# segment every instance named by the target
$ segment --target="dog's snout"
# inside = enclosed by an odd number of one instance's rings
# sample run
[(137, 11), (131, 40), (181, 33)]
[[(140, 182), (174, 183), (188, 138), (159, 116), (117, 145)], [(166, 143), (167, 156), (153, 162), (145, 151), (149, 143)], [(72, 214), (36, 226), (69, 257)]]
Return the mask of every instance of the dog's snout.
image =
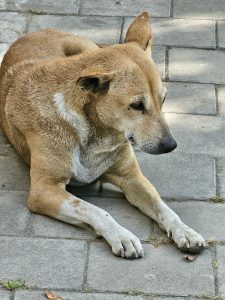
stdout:
[(159, 149), (160, 153), (168, 153), (174, 150), (177, 146), (177, 142), (171, 137), (167, 137), (165, 138), (160, 142)]

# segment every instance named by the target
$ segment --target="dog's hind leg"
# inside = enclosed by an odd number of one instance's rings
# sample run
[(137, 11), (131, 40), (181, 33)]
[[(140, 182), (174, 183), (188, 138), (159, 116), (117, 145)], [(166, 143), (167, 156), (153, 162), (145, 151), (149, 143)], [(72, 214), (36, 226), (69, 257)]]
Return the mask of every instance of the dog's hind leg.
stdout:
[(31, 188), (28, 200), (28, 204), (31, 211), (40, 214), (46, 215), (51, 217), (71, 224), (86, 223), (93, 227), (97, 234), (103, 236), (110, 245), (114, 254), (126, 258), (138, 258), (143, 256), (143, 248), (138, 238), (116, 222), (110, 214), (103, 210), (83, 200), (76, 197), (65, 190), (65, 185), (68, 178), (60, 179), (47, 174), (45, 169), (40, 167), (35, 168), (31, 165)]
[(121, 149), (118, 162), (103, 175), (102, 179), (107, 182), (110, 182), (119, 187), (125, 194), (129, 202), (141, 210), (145, 214), (155, 220), (160, 226), (163, 229), (171, 236), (181, 250), (195, 253), (199, 252), (207, 246), (202, 236), (183, 223), (175, 212), (168, 207), (162, 200), (154, 187), (142, 173), (139, 167), (131, 146), (127, 145), (128, 146), (123, 146), (123, 150)]

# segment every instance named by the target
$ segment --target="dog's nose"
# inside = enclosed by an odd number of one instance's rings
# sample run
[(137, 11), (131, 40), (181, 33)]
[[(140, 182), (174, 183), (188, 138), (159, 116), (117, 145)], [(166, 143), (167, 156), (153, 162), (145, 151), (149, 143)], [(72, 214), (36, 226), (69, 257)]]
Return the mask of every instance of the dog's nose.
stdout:
[(160, 153), (167, 153), (173, 151), (177, 146), (177, 144), (175, 140), (171, 137), (168, 137), (164, 138), (161, 142), (159, 146), (159, 149)]

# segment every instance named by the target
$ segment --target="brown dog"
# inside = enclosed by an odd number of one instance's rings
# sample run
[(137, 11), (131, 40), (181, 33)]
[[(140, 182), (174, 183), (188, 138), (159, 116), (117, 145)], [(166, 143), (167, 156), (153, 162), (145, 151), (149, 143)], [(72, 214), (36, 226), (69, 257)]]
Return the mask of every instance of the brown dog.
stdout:
[(0, 75), (1, 128), (22, 157), (30, 166), (31, 185), (28, 204), (31, 211), (73, 224), (80, 222), (89, 223), (98, 234), (104, 237), (111, 246), (114, 254), (127, 258), (136, 258), (144, 256), (142, 246), (138, 238), (117, 223), (107, 212), (76, 197), (66, 191), (65, 186), (73, 176), (78, 182), (89, 183), (97, 179), (115, 184), (124, 192), (128, 201), (157, 222), (174, 240), (180, 249), (199, 253), (205, 246), (204, 238), (181, 222), (180, 218), (163, 202), (155, 189), (143, 175), (140, 170), (130, 142), (140, 147), (143, 151), (154, 154), (159, 154), (169, 152), (176, 148), (176, 143), (170, 133), (161, 110), (166, 91), (163, 87), (156, 67), (151, 57), (151, 30), (148, 23), (149, 14), (145, 12), (136, 18), (129, 28), (125, 40), (125, 44), (115, 45), (100, 49), (97, 45), (85, 39), (61, 31), (48, 29), (25, 35), (12, 45), (3, 59)]

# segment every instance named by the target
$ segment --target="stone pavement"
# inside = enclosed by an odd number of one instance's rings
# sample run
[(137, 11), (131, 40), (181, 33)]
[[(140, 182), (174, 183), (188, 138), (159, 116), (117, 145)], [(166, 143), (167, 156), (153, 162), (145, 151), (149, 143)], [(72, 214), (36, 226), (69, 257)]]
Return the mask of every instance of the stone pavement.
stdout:
[(0, 0), (0, 53), (4, 53), (10, 43), (22, 34), (47, 27), (53, 27), (80, 34), (99, 43), (117, 43), (123, 41), (124, 34), (133, 16), (144, 10), (151, 11), (154, 36), (153, 54), (163, 79), (168, 87), (168, 97), (163, 107), (170, 126), (179, 146), (173, 153), (156, 157), (137, 151), (137, 156), (144, 173), (154, 184), (162, 196), (186, 223), (204, 235), (206, 239), (213, 240), (212, 246), (190, 263), (184, 260), (184, 255), (172, 245), (166, 243), (165, 237), (157, 225), (128, 203), (121, 192), (108, 184), (102, 185), (96, 184), (76, 190), (76, 194), (84, 199), (105, 209), (113, 215), (117, 221), (137, 235), (143, 242), (146, 256), (142, 259), (129, 261), (113, 256), (109, 247), (105, 241), (97, 239), (94, 232), (59, 222), (46, 217), (33, 214), (28, 211), (26, 201), (29, 188), (29, 173), (27, 168), (17, 155), (4, 137), (0, 134), (0, 278), (23, 279), (30, 288), (26, 290), (8, 291), (0, 288), (0, 300), (43, 300), (44, 287), (54, 290), (64, 298), (70, 300), (126, 300), (193, 299), (206, 298), (215, 300), (217, 295), (225, 298), (225, 182), (225, 0), (219, 0), (71, 0), (57, 1), (37, 0)]

